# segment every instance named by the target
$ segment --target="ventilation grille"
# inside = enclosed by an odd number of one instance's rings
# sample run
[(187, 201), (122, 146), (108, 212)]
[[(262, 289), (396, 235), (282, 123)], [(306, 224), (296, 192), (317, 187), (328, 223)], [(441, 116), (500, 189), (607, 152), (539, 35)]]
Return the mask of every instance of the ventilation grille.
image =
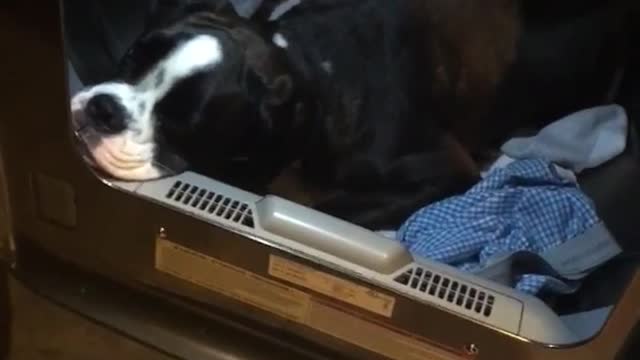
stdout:
[(430, 296), (439, 298), (466, 310), (471, 311), (486, 317), (490, 317), (492, 313), (495, 302), (495, 297), (487, 293), (476, 288), (433, 272), (426, 270), (421, 267), (415, 267), (408, 270), (396, 278), (395, 281), (401, 284), (421, 292)]
[(253, 213), (248, 204), (235, 200), (231, 198), (182, 181), (176, 181), (166, 195), (166, 198), (174, 202), (182, 204), (206, 214), (237, 223), (250, 228), (255, 228)]

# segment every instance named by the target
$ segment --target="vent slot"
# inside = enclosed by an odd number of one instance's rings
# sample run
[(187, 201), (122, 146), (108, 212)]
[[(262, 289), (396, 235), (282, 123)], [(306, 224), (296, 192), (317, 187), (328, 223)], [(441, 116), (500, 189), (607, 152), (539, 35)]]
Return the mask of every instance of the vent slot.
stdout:
[(484, 291), (420, 267), (413, 267), (395, 278), (396, 282), (429, 296), (445, 301), (469, 312), (470, 312), (489, 318), (492, 314), (495, 302), (495, 296)]
[(248, 204), (197, 186), (181, 181), (176, 181), (167, 193), (165, 197), (170, 200), (181, 205), (189, 207), (210, 216), (229, 221), (251, 228), (255, 227), (253, 212)]

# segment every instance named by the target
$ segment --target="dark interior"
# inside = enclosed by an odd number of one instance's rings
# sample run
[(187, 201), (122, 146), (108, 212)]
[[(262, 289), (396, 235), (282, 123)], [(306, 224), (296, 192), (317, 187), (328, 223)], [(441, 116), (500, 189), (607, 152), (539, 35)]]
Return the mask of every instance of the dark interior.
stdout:
[[(628, 146), (624, 154), (604, 166), (584, 173), (580, 178), (580, 183), (587, 194), (595, 201), (598, 212), (624, 250), (624, 254), (611, 261), (588, 277), (579, 291), (571, 295), (544, 298), (560, 314), (584, 311), (615, 304), (639, 262), (640, 244), (636, 244), (637, 232), (635, 214), (640, 214), (640, 143), (637, 130), (640, 126), (640, 75), (638, 69), (640, 62), (640, 49), (632, 44), (640, 34), (640, 26), (632, 25), (638, 19), (636, 10), (628, 17), (608, 16), (622, 1), (592, 0), (566, 0), (558, 2), (532, 0), (525, 2), (524, 9), (526, 26), (559, 29), (568, 21), (586, 21), (581, 27), (591, 34), (589, 43), (572, 42), (575, 47), (583, 47), (585, 56), (592, 56), (594, 63), (592, 69), (575, 68), (575, 73), (563, 75), (581, 79), (582, 83), (576, 81), (573, 86), (584, 90), (580, 92), (567, 88), (566, 92), (578, 94), (575, 98), (565, 98), (563, 103), (548, 102), (544, 107), (526, 108), (526, 104), (517, 102), (519, 94), (503, 94), (500, 98), (504, 112), (516, 114), (527, 113), (533, 118), (554, 118), (590, 104), (613, 102), (619, 103), (627, 110), (631, 124)], [(124, 53), (128, 45), (142, 29), (151, 12), (171, 3), (167, 1), (142, 0), (133, 2), (126, 0), (66, 0), (65, 8), (68, 51), (72, 65), (83, 83), (94, 83), (108, 79), (113, 72), (119, 57)], [(601, 22), (624, 21), (624, 31), (612, 34), (594, 26), (585, 19), (597, 19)], [(541, 80), (526, 89), (530, 96), (536, 96), (555, 84)], [(530, 68), (515, 69), (508, 81), (522, 81), (521, 77), (541, 69), (532, 64)], [(602, 70), (585, 77), (593, 68)], [(548, 52), (553, 53), (553, 44), (549, 44)], [(88, 33), (94, 34), (91, 40), (84, 35)], [(556, 69), (543, 69), (551, 73)]]

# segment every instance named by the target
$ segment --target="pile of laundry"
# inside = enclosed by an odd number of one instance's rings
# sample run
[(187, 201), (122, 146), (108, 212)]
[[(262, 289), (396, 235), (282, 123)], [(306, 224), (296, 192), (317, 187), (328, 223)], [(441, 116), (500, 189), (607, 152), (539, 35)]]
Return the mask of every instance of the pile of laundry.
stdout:
[(449, 198), (421, 209), (409, 218), (398, 231), (390, 235), (405, 245), (413, 255), (451, 265), (468, 272), (485, 277), (529, 294), (538, 295), (543, 292), (561, 294), (571, 293), (577, 289), (582, 279), (596, 268), (619, 254), (621, 249), (598, 216), (593, 203), (580, 189), (576, 175), (586, 169), (598, 167), (621, 154), (626, 149), (628, 120), (623, 108), (615, 104), (580, 111), (553, 123), (531, 138), (513, 138), (501, 147), (503, 154), (483, 175), (483, 179), (465, 194)]

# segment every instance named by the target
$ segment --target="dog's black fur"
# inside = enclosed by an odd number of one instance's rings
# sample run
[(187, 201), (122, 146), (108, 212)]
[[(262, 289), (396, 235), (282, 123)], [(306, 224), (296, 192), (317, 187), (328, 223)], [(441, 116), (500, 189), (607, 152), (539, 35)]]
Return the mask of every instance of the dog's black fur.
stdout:
[[(373, 228), (396, 226), (413, 211), (428, 203), (465, 189), (476, 180), (474, 174), (461, 166), (448, 138), (430, 111), (430, 65), (419, 48), (425, 45), (423, 34), (416, 32), (412, 8), (401, 1), (375, 0), (323, 0), (304, 2), (276, 22), (261, 21), (255, 18), (250, 22), (235, 16), (229, 7), (218, 7), (208, 20), (196, 20), (207, 9), (200, 4), (186, 7), (169, 18), (154, 23), (151, 31), (133, 46), (134, 52), (124, 59), (121, 77), (132, 82), (148, 67), (143, 61), (154, 61), (171, 47), (175, 39), (201, 33), (210, 33), (222, 40), (225, 59), (215, 74), (204, 73), (179, 83), (157, 106), (161, 138), (161, 154), (178, 155), (194, 170), (259, 192), (286, 167), (300, 159), (302, 178), (317, 187), (337, 190), (329, 199), (315, 206), (321, 210), (361, 225)], [(289, 44), (285, 50), (271, 43), (275, 33), (281, 34)], [(241, 83), (236, 82), (242, 70), (247, 73)]]
[[(419, 207), (467, 189), (478, 177), (456, 139), (462, 139), (463, 147), (471, 153), (506, 134), (520, 122), (504, 120), (525, 114), (528, 125), (552, 120), (547, 114), (559, 115), (599, 101), (596, 94), (570, 84), (589, 75), (575, 72), (595, 70), (593, 59), (582, 59), (584, 48), (563, 48), (548, 30), (537, 26), (553, 25), (554, 18), (537, 23), (544, 16), (530, 19), (522, 15), (520, 3), (515, 0), (489, 0), (473, 5), (467, 0), (307, 0), (275, 22), (266, 21), (271, 1), (250, 21), (238, 17), (227, 3), (217, 2), (214, 6), (199, 4), (177, 7), (155, 19), (148, 33), (131, 47), (136, 50), (124, 59), (121, 76), (131, 80), (145, 68), (144, 61), (156, 61), (182, 38), (204, 33), (215, 35), (222, 41), (225, 61), (215, 72), (198, 74), (178, 84), (157, 106), (161, 162), (185, 165), (194, 170), (261, 193), (275, 176), (296, 160), (300, 160), (302, 178), (318, 187), (337, 190), (332, 197), (315, 205), (318, 209), (370, 228), (395, 227)], [(536, 99), (526, 96), (527, 86), (550, 85), (547, 93), (534, 87)], [(289, 43), (285, 49), (274, 45), (271, 40), (277, 32)], [(560, 53), (541, 59), (545, 46), (553, 46)], [(556, 77), (539, 79), (539, 71), (550, 71)], [(585, 19), (581, 13), (568, 20)]]

